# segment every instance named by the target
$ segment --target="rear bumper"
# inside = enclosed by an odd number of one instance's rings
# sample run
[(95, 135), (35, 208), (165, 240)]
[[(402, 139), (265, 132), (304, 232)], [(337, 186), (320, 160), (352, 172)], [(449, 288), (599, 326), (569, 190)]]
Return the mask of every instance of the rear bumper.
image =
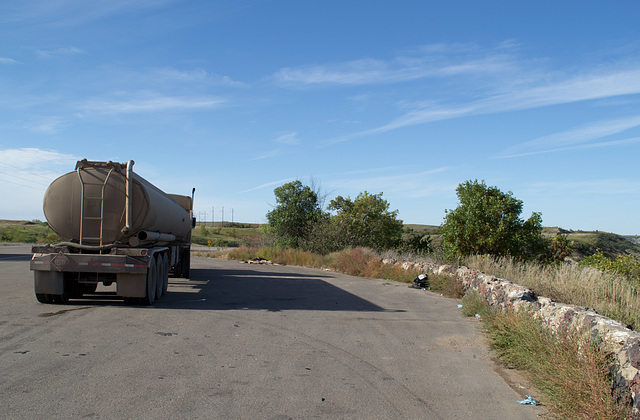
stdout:
[(30, 269), (34, 271), (57, 272), (110, 273), (144, 274), (147, 272), (148, 258), (137, 259), (126, 255), (109, 255), (75, 254), (66, 253), (58, 252), (60, 253), (42, 254), (34, 254), (30, 262)]

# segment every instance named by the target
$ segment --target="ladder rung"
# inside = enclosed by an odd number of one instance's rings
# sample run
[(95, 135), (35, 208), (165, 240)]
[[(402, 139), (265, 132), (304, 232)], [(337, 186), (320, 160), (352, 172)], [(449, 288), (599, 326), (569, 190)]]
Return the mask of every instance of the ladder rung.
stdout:
[(101, 197), (84, 197), (85, 200), (103, 200), (103, 198)]
[(98, 216), (86, 216), (85, 215), (84, 220), (102, 220), (102, 218)]
[(81, 238), (84, 240), (101, 240), (101, 237), (89, 237), (85, 236)]

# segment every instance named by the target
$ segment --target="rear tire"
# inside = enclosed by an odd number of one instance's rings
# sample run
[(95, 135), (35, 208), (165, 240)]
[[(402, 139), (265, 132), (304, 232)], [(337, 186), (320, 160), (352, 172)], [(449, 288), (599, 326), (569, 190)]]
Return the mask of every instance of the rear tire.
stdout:
[(149, 265), (146, 278), (146, 296), (140, 301), (144, 305), (153, 305), (156, 298), (157, 282), (158, 277), (156, 273), (157, 264), (157, 260), (158, 259), (154, 258), (150, 261)]
[(163, 273), (161, 278), (162, 280), (162, 292), (161, 294), (163, 297), (166, 293), (168, 288), (169, 266), (169, 262), (167, 254), (163, 254), (162, 263), (162, 273)]
[(162, 295), (163, 282), (164, 272), (164, 254), (159, 254), (156, 258), (156, 299), (159, 300)]
[(181, 277), (184, 278), (190, 278), (190, 249), (185, 249), (182, 253), (182, 258)]

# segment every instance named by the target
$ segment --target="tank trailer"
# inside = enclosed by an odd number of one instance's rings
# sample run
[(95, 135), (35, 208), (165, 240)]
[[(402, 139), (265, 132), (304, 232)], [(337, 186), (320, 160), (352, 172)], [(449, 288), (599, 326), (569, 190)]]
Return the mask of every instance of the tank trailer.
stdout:
[(190, 262), (191, 232), (195, 225), (193, 210), (194, 187), (190, 196), (166, 194), (133, 171), (134, 160), (125, 163), (89, 161), (85, 159), (77, 162), (75, 170), (59, 177), (51, 183), (44, 195), (43, 208), (48, 225), (63, 239), (59, 244), (33, 247), (30, 268), (34, 273), (34, 289), (37, 300), (42, 303), (65, 303), (71, 298), (78, 298), (95, 292), (99, 282), (107, 286), (115, 282), (117, 296), (124, 297), (124, 303), (150, 305), (167, 292), (168, 276), (190, 278)]

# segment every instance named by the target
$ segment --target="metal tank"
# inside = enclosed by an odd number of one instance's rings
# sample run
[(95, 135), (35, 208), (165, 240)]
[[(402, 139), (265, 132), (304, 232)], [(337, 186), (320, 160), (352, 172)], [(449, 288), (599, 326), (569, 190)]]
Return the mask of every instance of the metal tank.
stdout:
[(77, 163), (75, 171), (65, 174), (53, 181), (45, 193), (43, 207), (45, 216), (50, 226), (63, 240), (85, 246), (104, 246), (114, 244), (136, 246), (150, 242), (190, 242), (192, 197), (166, 194), (140, 176), (134, 173), (132, 169), (134, 162), (120, 163), (110, 162), (90, 162), (85, 159)]

